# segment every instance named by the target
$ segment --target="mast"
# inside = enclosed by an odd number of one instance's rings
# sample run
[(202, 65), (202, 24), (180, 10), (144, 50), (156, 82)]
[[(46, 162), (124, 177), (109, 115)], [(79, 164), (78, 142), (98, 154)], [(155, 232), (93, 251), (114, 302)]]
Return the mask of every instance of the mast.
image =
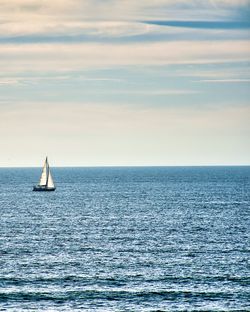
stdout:
[(50, 169), (49, 168), (48, 160), (46, 156), (46, 188), (48, 186), (49, 172)]

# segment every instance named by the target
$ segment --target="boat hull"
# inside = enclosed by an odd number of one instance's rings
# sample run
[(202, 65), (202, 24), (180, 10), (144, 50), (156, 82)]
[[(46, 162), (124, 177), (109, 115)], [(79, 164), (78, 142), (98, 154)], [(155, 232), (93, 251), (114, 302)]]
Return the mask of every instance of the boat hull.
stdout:
[(34, 186), (33, 189), (33, 191), (37, 191), (42, 192), (40, 191), (45, 192), (54, 191), (57, 189), (54, 187), (50, 187), (38, 186)]

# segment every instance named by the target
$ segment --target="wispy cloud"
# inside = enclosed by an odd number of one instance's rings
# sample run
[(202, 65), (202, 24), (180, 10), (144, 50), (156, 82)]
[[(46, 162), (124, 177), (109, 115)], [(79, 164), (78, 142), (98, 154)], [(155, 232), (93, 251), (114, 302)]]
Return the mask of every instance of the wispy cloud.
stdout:
[(250, 74), (246, 63), (238, 63), (233, 66), (224, 65), (226, 66), (221, 65), (216, 68), (214, 66), (212, 69), (208, 66), (201, 66), (198, 68), (191, 67), (193, 68), (178, 69), (174, 73), (170, 72), (172, 77), (177, 77), (187, 79), (193, 82), (206, 82), (211, 83), (215, 82), (241, 83), (245, 83), (249, 82), (250, 78)]
[(0, 86), (3, 85), (15, 85), (20, 83), (20, 80), (16, 78), (0, 78)]
[(225, 62), (232, 62), (245, 61), (249, 60), (249, 43), (246, 41), (238, 41), (236, 45), (233, 41), (210, 42), (201, 42), (193, 41), (192, 44), (185, 42), (166, 42), (139, 44), (70, 44), (53, 44), (37, 45), (33, 44), (25, 45), (2, 45), (0, 53), (0, 64), (3, 72), (10, 71), (64, 71), (77, 70), (85, 68), (98, 68), (110, 66), (145, 65), (180, 64), (195, 64)]
[(250, 27), (250, 21), (172, 21), (174, 20), (166, 21), (159, 20), (157, 21), (145, 21), (146, 24), (163, 26), (172, 27), (190, 28), (197, 29), (223, 29), (227, 30), (234, 29), (249, 29)]
[(160, 15), (163, 9), (170, 10), (169, 15), (174, 12), (186, 12), (186, 15), (192, 13), (194, 8), (197, 10), (197, 13), (204, 10), (214, 10), (217, 15), (224, 10), (232, 11), (249, 8), (249, 0), (202, 0), (198, 1), (192, 0), (156, 0), (152, 3), (150, 0), (138, 1), (136, 2), (132, 0), (122, 1), (117, 1), (109, 0), (105, 1), (81, 0), (56, 0), (52, 1), (46, 0), (39, 4), (36, 0), (1, 0), (0, 3), (2, 11), (5, 16), (11, 15), (21, 17), (28, 14), (31, 15), (39, 14), (42, 16), (55, 17), (59, 16), (61, 17), (70, 14), (75, 19), (78, 17), (90, 19), (98, 17), (101, 19), (110, 19), (111, 16), (120, 19), (136, 18), (139, 16), (146, 16), (151, 11), (150, 15)]
[(196, 81), (197, 82), (215, 83), (249, 83), (250, 81), (250, 79), (205, 79)]
[(59, 21), (53, 21), (49, 20), (45, 22), (42, 20), (35, 20), (33, 23), (31, 28), (30, 21), (14, 21), (1, 23), (0, 26), (1, 41), (6, 38), (17, 40), (19, 38), (26, 40), (30, 38), (34, 40), (41, 41), (48, 40), (46, 41), (56, 40), (60, 38), (66, 39), (68, 37), (88, 40), (94, 40), (90, 36), (97, 38), (108, 37), (115, 38), (137, 36), (145, 34), (156, 33), (157, 28), (153, 25), (139, 22), (113, 21), (67, 21), (63, 22)]
[[(110, 0), (104, 1), (82, 0), (55, 0), (53, 1), (45, 0), (39, 3), (35, 0), (0, 0), (1, 16), (0, 32), (1, 36), (19, 36), (42, 35), (46, 36), (65, 35), (78, 35), (111, 36), (115, 37), (136, 35), (155, 31), (151, 24), (180, 27), (227, 29), (249, 28), (250, 4), (250, 0), (239, 0), (235, 1), (225, 0), (203, 0), (199, 1), (191, 0), (187, 1), (181, 0), (157, 0), (152, 2), (148, 0), (140, 1), (126, 0), (128, 1), (116, 1)], [(147, 21), (146, 25), (139, 22), (141, 21)]]
[(118, 94), (127, 94), (147, 96), (156, 96), (175, 95), (175, 96), (184, 95), (197, 94), (201, 92), (196, 90), (178, 89), (159, 89), (147, 90), (143, 89), (139, 90), (129, 90), (125, 89), (127, 90), (119, 90), (107, 91), (110, 95), (111, 93)]

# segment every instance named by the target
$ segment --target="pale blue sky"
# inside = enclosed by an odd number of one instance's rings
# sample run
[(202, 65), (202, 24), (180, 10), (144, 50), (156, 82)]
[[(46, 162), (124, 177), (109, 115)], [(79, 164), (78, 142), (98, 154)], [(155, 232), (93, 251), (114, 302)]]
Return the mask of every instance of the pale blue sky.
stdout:
[(249, 127), (250, 107), (250, 74), (249, 70), (250, 54), (250, 0), (235, 1), (225, 0), (202, 1), (160, 0), (128, 1), (68, 0), (53, 1), (44, 0), (41, 4), (34, 0), (0, 0), (0, 139), (1, 145), (0, 166), (38, 166), (48, 154), (53, 166), (158, 165), (204, 165), (249, 164), (250, 158)]

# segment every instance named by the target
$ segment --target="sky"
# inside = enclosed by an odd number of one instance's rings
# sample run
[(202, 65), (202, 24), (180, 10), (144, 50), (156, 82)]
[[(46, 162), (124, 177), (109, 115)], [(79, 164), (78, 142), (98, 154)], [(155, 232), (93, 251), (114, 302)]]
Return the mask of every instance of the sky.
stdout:
[(48, 154), (51, 166), (147, 166), (206, 165), (250, 165), (250, 155), (250, 0), (52, 0), (0, 0), (0, 167), (25, 166), (40, 166)]

